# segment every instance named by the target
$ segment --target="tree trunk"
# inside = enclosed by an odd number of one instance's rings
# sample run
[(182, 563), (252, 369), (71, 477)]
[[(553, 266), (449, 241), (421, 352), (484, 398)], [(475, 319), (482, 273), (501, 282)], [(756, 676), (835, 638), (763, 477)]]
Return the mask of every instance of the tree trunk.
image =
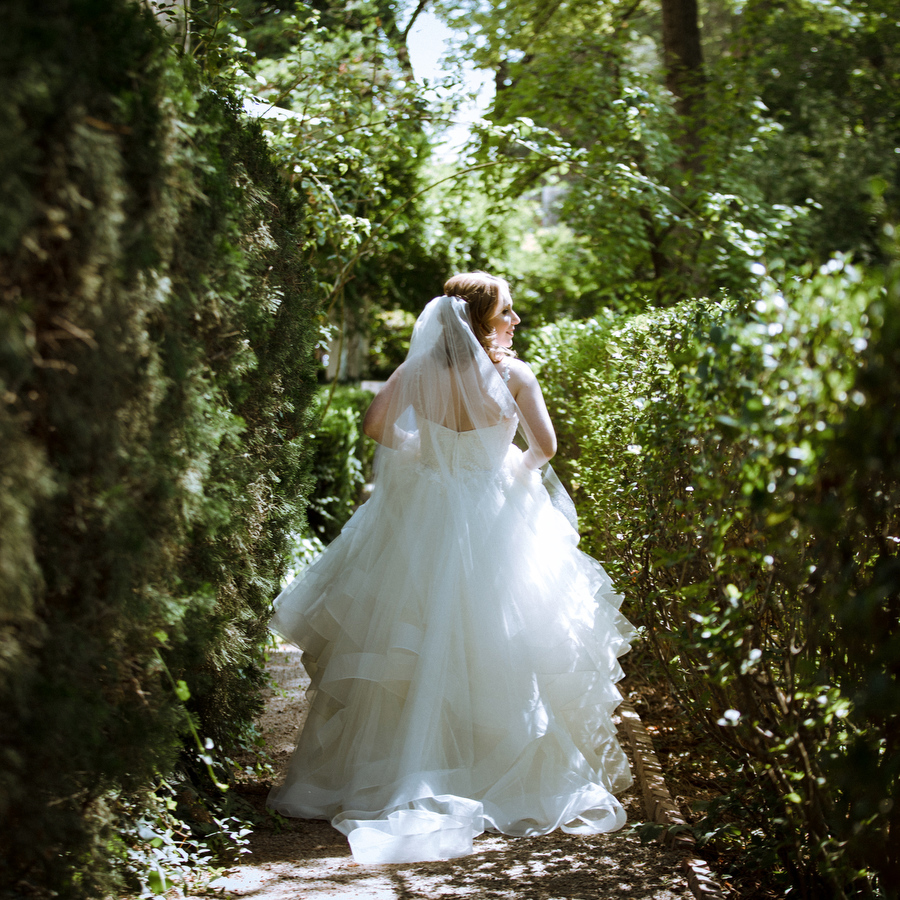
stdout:
[[(694, 157), (700, 148), (701, 112), (704, 84), (703, 57), (698, 6), (697, 0), (662, 0), (662, 31), (666, 85), (675, 97), (676, 110), (683, 123), (685, 148), (689, 156)], [(694, 168), (695, 160), (688, 167)]]

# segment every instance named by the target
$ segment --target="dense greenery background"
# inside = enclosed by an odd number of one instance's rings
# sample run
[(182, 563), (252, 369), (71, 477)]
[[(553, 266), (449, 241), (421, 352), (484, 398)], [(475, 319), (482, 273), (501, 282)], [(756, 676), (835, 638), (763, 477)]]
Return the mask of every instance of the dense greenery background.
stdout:
[[(725, 773), (724, 793), (696, 821), (696, 834), (771, 891), (809, 897), (900, 896), (900, 741), (897, 417), (900, 26), (893, 2), (596, 0), (436, 3), (430, 8), (459, 29), (445, 80), (429, 92), (413, 78), (407, 43), (416, 8), (385, 0), (280, 4), (251, 0), (143, 4), (121, 0), (9, 0), (0, 7), (0, 760), (0, 839), (4, 893), (94, 897), (118, 887), (152, 893), (241, 837), (234, 804), (212, 782), (229, 780), (231, 749), (251, 739), (264, 658), (266, 610), (290, 557), (334, 536), (363, 494), (372, 452), (358, 427), (369, 394), (352, 385), (316, 385), (317, 359), (342, 381), (384, 377), (402, 360), (415, 314), (453, 270), (484, 268), (509, 277), (524, 322), (516, 346), (539, 370), (561, 437), (560, 466), (579, 504), (587, 548), (609, 563), (659, 667)], [(453, 162), (433, 153), (441, 129), (457, 116), (462, 94), (452, 59), (472, 61), (494, 75), (497, 98)]]
[(3, 190), (0, 238), (0, 342), (2, 490), (0, 512), (0, 733), (2, 740), (0, 823), (4, 891), (54, 890), (63, 895), (99, 897), (111, 881), (155, 862), (130, 858), (137, 836), (157, 840), (153, 823), (135, 824), (180, 759), (182, 775), (192, 770), (190, 721), (209, 748), (230, 748), (252, 722), (261, 683), (266, 610), (283, 571), (289, 534), (299, 529), (308, 474), (306, 409), (315, 388), (313, 350), (318, 337), (317, 306), (298, 245), (303, 205), (276, 170), (259, 128), (245, 123), (228, 95), (212, 89), (195, 63), (176, 55), (149, 13), (133, 2), (4, 3), (1, 113)]
[(780, 285), (768, 280), (753, 305), (693, 300), (657, 313), (548, 326), (532, 347), (557, 420), (566, 423), (563, 440), (582, 449), (568, 464), (588, 527), (587, 548), (609, 564), (672, 690), (707, 740), (728, 787), (694, 826), (702, 841), (741, 853), (742, 865), (781, 874), (809, 896), (865, 895), (877, 885), (890, 897), (897, 863), (895, 803), (898, 791), (898, 546), (900, 539), (896, 381), (900, 352), (896, 322), (900, 300), (896, 271), (889, 282), (845, 264), (835, 264), (805, 280)]

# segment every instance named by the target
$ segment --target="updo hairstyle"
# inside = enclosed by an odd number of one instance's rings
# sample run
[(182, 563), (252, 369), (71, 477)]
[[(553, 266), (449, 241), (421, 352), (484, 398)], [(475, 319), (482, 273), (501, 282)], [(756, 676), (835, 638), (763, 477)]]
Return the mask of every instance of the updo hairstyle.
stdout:
[(515, 351), (500, 347), (495, 344), (496, 331), (488, 324), (496, 312), (502, 288), (509, 292), (509, 284), (504, 279), (479, 271), (469, 273), (462, 273), (453, 276), (445, 282), (443, 289), (445, 295), (459, 297), (466, 301), (469, 307), (471, 322), (474, 334), (490, 357), (495, 363), (505, 356), (516, 357)]

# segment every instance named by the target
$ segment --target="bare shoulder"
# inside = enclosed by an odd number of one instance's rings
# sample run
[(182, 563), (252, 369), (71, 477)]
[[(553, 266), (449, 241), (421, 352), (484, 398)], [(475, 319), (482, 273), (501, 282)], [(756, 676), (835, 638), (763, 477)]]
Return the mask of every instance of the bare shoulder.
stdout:
[(397, 367), (389, 377), (381, 389), (380, 394), (389, 394), (403, 377), (406, 364), (405, 361)]
[(397, 367), (389, 377), (388, 381), (394, 380), (398, 380), (401, 376), (407, 365), (405, 361)]
[(529, 364), (517, 358), (512, 358), (507, 363), (510, 376), (508, 381), (511, 393), (515, 396), (520, 388), (537, 385), (537, 379)]
[(392, 374), (387, 381), (376, 394), (363, 417), (363, 432), (377, 441), (381, 441), (385, 418), (402, 375), (404, 364), (400, 365)]

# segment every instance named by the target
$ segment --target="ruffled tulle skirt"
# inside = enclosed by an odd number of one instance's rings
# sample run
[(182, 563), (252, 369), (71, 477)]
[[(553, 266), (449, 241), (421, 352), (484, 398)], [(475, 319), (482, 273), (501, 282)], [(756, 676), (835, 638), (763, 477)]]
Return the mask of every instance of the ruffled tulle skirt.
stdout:
[(513, 835), (537, 835), (556, 829), (592, 833), (617, 830), (626, 817), (614, 795), (632, 781), (610, 717), (622, 698), (614, 684), (623, 676), (618, 660), (635, 634), (618, 610), (620, 599), (600, 565), (577, 549), (577, 534), (552, 503), (537, 477), (515, 476), (516, 466), (507, 463), (497, 473), (472, 473), (454, 483), (416, 471), (378, 491), (352, 518), (326, 552), (279, 596), (271, 628), (300, 647), (311, 679), (310, 712), (284, 780), (269, 796), (269, 806), (285, 816), (328, 819), (347, 836), (358, 862), (403, 862), (459, 856), (472, 851), (472, 838), (486, 829)]

